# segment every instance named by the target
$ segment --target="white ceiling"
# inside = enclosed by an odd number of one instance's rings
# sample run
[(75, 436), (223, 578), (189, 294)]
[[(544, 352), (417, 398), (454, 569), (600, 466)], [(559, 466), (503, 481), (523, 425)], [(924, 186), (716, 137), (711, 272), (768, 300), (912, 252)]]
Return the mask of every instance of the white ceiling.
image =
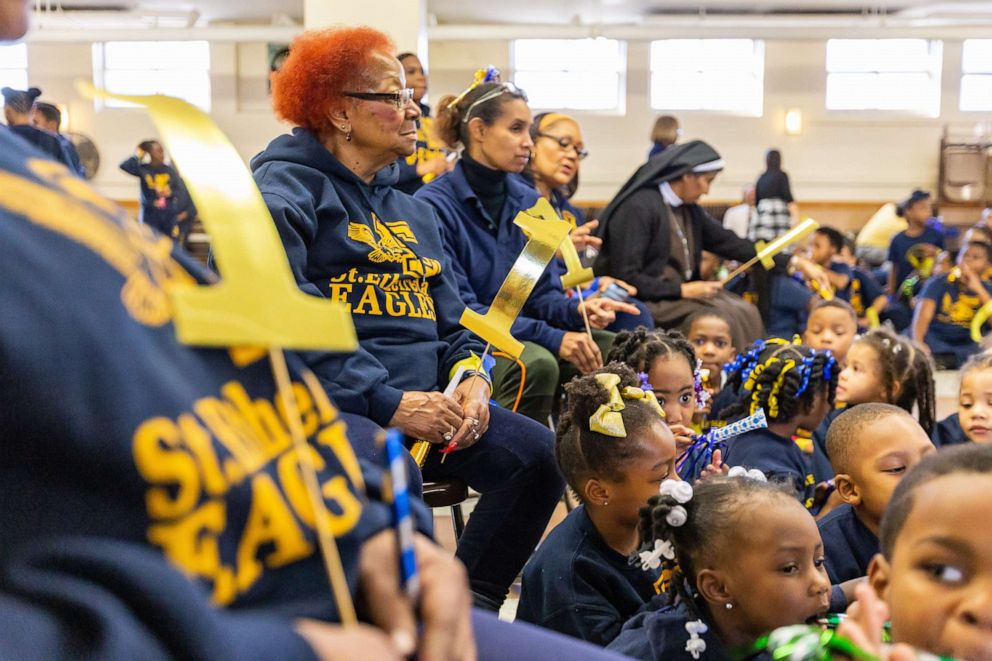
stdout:
[[(502, 0), (496, 3), (485, 0), (427, 0), (429, 13), (441, 24), (519, 23), (558, 24), (636, 23), (655, 16), (710, 14), (742, 14), (746, 15), (789, 14), (887, 13), (891, 15), (918, 15), (922, 17), (966, 15), (992, 17), (992, 2), (976, 1), (940, 2), (932, 0), (886, 0), (873, 2), (850, 0), (794, 0), (790, 2), (746, 0)], [(302, 20), (303, 0), (136, 0), (61, 0), (61, 6), (67, 11), (80, 8), (133, 11), (173, 15), (196, 11), (202, 24), (223, 21), (262, 23), (278, 22), (287, 18)], [(34, 0), (41, 6), (59, 7), (59, 0)]]

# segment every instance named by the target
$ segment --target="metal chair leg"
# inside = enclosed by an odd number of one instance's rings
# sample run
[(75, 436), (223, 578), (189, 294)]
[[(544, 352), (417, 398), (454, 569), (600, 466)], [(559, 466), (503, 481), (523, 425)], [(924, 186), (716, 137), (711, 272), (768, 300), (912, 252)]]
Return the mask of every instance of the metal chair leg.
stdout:
[(465, 527), (464, 517), (462, 511), (461, 504), (457, 504), (452, 506), (451, 507), (451, 517), (456, 541), (460, 539)]

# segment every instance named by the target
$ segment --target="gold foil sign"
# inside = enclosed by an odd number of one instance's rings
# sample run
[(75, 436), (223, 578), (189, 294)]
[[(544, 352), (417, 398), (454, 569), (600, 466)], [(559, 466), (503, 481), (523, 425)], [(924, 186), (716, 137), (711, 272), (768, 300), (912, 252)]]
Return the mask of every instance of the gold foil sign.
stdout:
[(233, 146), (206, 114), (182, 100), (161, 96), (135, 96), (112, 94), (85, 83), (78, 84), (86, 97), (114, 98), (147, 107), (167, 149), (181, 166), (188, 188), (210, 236), (215, 257), (223, 278), (219, 283), (206, 286), (177, 286), (171, 290), (178, 339), (185, 344), (205, 346), (272, 346), (306, 350), (355, 351), (357, 340), (349, 311), (343, 304), (302, 293), (293, 277), (280, 237), (253, 179)]
[(528, 240), (497, 293), (485, 315), (481, 315), (466, 307), (459, 322), (484, 340), (514, 358), (519, 358), (524, 346), (510, 334), (511, 327), (537, 282), (559, 247), (567, 237), (570, 230), (569, 224), (559, 219), (552, 209), (552, 216), (548, 218), (531, 215), (530, 211), (518, 213), (514, 221), (528, 236)]

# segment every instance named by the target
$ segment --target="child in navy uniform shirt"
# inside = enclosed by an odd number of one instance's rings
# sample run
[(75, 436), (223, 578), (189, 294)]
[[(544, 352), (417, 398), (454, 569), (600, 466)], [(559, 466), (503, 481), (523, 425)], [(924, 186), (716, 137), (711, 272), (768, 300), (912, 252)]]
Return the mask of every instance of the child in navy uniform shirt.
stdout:
[(857, 262), (855, 240), (845, 236), (843, 249), (839, 258), (852, 268), (852, 278), (848, 288), (838, 293), (839, 297), (849, 302), (857, 315), (859, 332), (865, 332), (879, 321), (878, 317), (884, 310), (888, 302), (883, 288), (876, 278), (870, 273), (858, 267)]
[(809, 257), (812, 262), (824, 269), (828, 283), (820, 283), (821, 287), (827, 285), (840, 296), (850, 287), (853, 275), (851, 267), (839, 258), (844, 246), (844, 237), (837, 229), (827, 226), (821, 226), (815, 230), (809, 245)]
[(878, 532), (881, 519), (893, 491), (906, 472), (918, 463), (922, 457), (936, 450), (917, 422), (904, 409), (888, 404), (868, 403), (860, 405), (842, 413), (830, 428), (827, 444), (834, 472), (837, 492), (844, 503), (824, 516), (817, 524), (824, 544), (826, 570), (833, 584), (837, 584), (865, 576), (872, 557), (879, 551)]
[(705, 431), (711, 427), (722, 427), (728, 422), (722, 417), (721, 412), (736, 402), (737, 398), (733, 390), (725, 387), (726, 379), (725, 367), (736, 357), (737, 350), (733, 345), (733, 336), (729, 319), (717, 308), (699, 310), (689, 317), (685, 325), (686, 337), (693, 349), (700, 364), (701, 382), (703, 387), (709, 395), (709, 400), (704, 408), (705, 415), (701, 424), (701, 431)]
[[(894, 237), (890, 244), (888, 258), (890, 268), (887, 286), (887, 291), (890, 301), (885, 313), (885, 318), (893, 322), (897, 330), (901, 331), (910, 325), (912, 314), (912, 307), (906, 297), (901, 294), (906, 281), (915, 271), (923, 278), (929, 276), (929, 269), (925, 268), (927, 258), (935, 258), (938, 251), (944, 249), (944, 238), (941, 232), (925, 225), (933, 211), (930, 193), (920, 190), (915, 190), (897, 209), (897, 214), (907, 220), (908, 228)], [(919, 244), (923, 244), (911, 256), (910, 249)]]
[(675, 441), (663, 420), (663, 414), (652, 392), (639, 389), (640, 380), (630, 367), (613, 362), (593, 375), (577, 378), (566, 386), (570, 407), (558, 425), (556, 454), (561, 471), (582, 504), (552, 531), (525, 568), (517, 618), (601, 645), (609, 643), (631, 615), (656, 594), (657, 570), (646, 571), (627, 561), (639, 544), (637, 528), (639, 509), (657, 492), (662, 481), (675, 477)]
[(815, 303), (810, 313), (806, 329), (803, 335), (803, 342), (812, 348), (820, 350), (830, 350), (836, 360), (842, 367), (845, 363), (848, 351), (857, 333), (857, 316), (851, 305), (842, 299), (837, 298), (829, 300), (821, 300)]
[[(988, 661), (992, 656), (992, 627), (989, 623), (992, 606), (992, 552), (988, 523), (992, 513), (988, 495), (992, 490), (992, 447), (968, 445), (933, 453), (918, 464), (897, 486), (881, 523), (881, 551), (868, 570), (871, 589), (859, 589), (858, 607), (837, 632), (856, 642), (870, 655), (891, 660), (913, 658), (902, 645), (888, 651), (882, 644), (883, 622), (891, 621), (891, 641), (948, 658)], [(878, 600), (884, 601), (887, 608), (879, 608)]]
[(932, 435), (933, 442), (939, 448), (946, 446), (967, 443), (992, 444), (992, 352), (987, 350), (971, 357), (962, 367), (957, 412), (939, 422), (934, 428)]
[(959, 368), (969, 356), (979, 350), (978, 344), (970, 337), (971, 325), (977, 311), (992, 298), (992, 283), (989, 279), (992, 266), (992, 247), (985, 243), (971, 241), (959, 254), (957, 267), (949, 273), (931, 278), (923, 287), (913, 321), (913, 335), (916, 342), (926, 345), (937, 361), (951, 368)]
[[(836, 398), (839, 406), (849, 407), (870, 402), (893, 404), (912, 414), (915, 410), (919, 424), (929, 436), (934, 429), (935, 405), (934, 382), (931, 362), (925, 353), (906, 338), (898, 336), (884, 328), (878, 328), (858, 337), (848, 352), (847, 363), (841, 372), (837, 383)], [(813, 466), (821, 466), (824, 460), (829, 461), (826, 444), (828, 431), (833, 421), (843, 412), (843, 407), (831, 412), (813, 434), (814, 448)], [(824, 476), (818, 473), (815, 477), (819, 480), (828, 479), (833, 475)]]
[(756, 342), (736, 361), (731, 374), (731, 385), (740, 387), (741, 400), (727, 415), (739, 413), (752, 414), (763, 408), (769, 427), (744, 433), (729, 442), (725, 460), (728, 465), (760, 469), (771, 479), (785, 480), (808, 509), (813, 504), (814, 482), (808, 459), (793, 439), (799, 429), (815, 429), (833, 405), (838, 366), (829, 351), (819, 351), (780, 339)]
[(659, 496), (655, 496), (641, 512), (642, 563), (661, 565), (663, 576), (671, 579), (670, 600), (665, 606), (660, 597), (626, 623), (619, 636), (609, 645), (609, 649), (637, 659), (727, 659), (729, 650), (752, 643), (758, 637), (778, 627), (811, 620), (827, 612), (829, 584), (823, 565), (822, 545), (814, 521), (783, 486), (765, 482), (760, 473), (737, 469), (738, 476), (709, 478), (691, 487), (686, 482), (664, 482)]

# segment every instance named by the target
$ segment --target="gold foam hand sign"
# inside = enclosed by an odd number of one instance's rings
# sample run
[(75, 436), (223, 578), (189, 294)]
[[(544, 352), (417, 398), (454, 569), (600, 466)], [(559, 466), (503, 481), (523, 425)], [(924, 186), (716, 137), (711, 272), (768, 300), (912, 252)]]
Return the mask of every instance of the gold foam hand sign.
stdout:
[(119, 99), (147, 107), (168, 151), (181, 166), (188, 188), (210, 237), (222, 278), (219, 283), (207, 286), (174, 287), (171, 291), (178, 339), (185, 344), (205, 346), (263, 346), (313, 350), (354, 351), (358, 344), (350, 315), (344, 304), (304, 294), (297, 286), (278, 233), (253, 179), (233, 146), (206, 114), (182, 100), (161, 96), (132, 96), (112, 94), (80, 82), (83, 95)]
[[(580, 257), (572, 241), (563, 241), (560, 246), (560, 251), (566, 265), (566, 273), (561, 276), (561, 283), (564, 290), (580, 286), (591, 281), (595, 276), (592, 269), (582, 267)], [(541, 197), (534, 207), (526, 211), (530, 215), (547, 220), (562, 221), (554, 208), (546, 198)]]
[(519, 357), (524, 346), (510, 334), (511, 327), (537, 282), (559, 247), (567, 237), (570, 230), (569, 224), (559, 219), (554, 212), (549, 217), (540, 202), (535, 208), (518, 213), (514, 221), (528, 236), (528, 240), (497, 293), (485, 315), (479, 314), (466, 307), (459, 322), (488, 343), (515, 358)]

